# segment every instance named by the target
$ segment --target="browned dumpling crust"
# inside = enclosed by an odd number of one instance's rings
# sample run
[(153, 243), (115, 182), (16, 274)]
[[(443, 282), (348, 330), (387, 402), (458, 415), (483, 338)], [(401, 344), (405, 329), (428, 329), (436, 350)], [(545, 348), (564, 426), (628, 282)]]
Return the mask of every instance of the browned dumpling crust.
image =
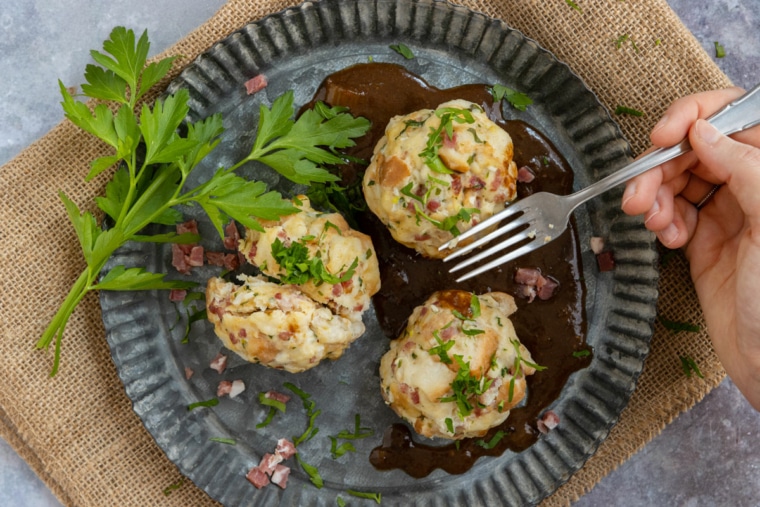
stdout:
[(349, 227), (345, 219), (339, 213), (320, 213), (311, 207), (309, 199), (300, 195), (293, 201), (300, 212), (282, 217), (279, 221), (262, 222), (264, 233), (247, 228), (238, 248), (248, 261), (259, 268), (264, 274), (282, 280), (288, 273), (273, 255), (273, 246), (277, 241), (285, 249), (298, 242), (306, 248), (309, 259), (319, 258), (328, 273), (343, 280), (336, 284), (314, 279), (298, 284), (299, 289), (317, 302), (327, 305), (339, 314), (354, 319), (369, 308), (371, 298), (380, 288), (380, 277), (377, 257), (370, 237)]
[(500, 211), (516, 196), (517, 169), (513, 159), (513, 145), (511, 137), (487, 116), (479, 105), (463, 100), (454, 100), (442, 104), (434, 110), (425, 109), (391, 119), (383, 136), (376, 145), (372, 159), (363, 179), (363, 190), (368, 206), (389, 229), (394, 239), (428, 257), (440, 258), (446, 255), (438, 251), (438, 247), (453, 238), (457, 231), (462, 232)]
[(422, 305), (414, 309), (404, 333), (391, 343), (390, 349), (381, 360), (380, 370), (382, 394), (387, 404), (401, 417), (411, 424), (416, 432), (423, 436), (456, 439), (482, 436), (506, 420), (511, 409), (522, 401), (526, 394), (526, 377), (537, 370), (529, 351), (519, 342), (509, 316), (517, 310), (514, 299), (505, 293), (494, 292), (477, 296), (465, 291), (451, 290), (436, 292)]
[(295, 286), (275, 284), (259, 276), (239, 275), (240, 285), (218, 278), (212, 278), (208, 281), (206, 295), (208, 320), (214, 325), (215, 332), (226, 347), (248, 361), (291, 372), (299, 372), (315, 367), (323, 358), (338, 359), (350, 344), (364, 332), (364, 326), (361, 321), (337, 315), (328, 307), (315, 301)]

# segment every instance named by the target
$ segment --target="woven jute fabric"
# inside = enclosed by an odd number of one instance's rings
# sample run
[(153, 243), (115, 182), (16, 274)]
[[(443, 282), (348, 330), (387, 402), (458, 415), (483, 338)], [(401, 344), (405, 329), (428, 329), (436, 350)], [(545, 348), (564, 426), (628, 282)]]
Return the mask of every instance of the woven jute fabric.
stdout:
[[(213, 505), (213, 500), (183, 477), (155, 443), (132, 410), (109, 355), (96, 294), (88, 295), (70, 320), (64, 337), (62, 370), (55, 378), (48, 378), (53, 354), (35, 350), (34, 344), (84, 265), (77, 241), (58, 195), (59, 190), (83, 206), (104, 191), (105, 179), (84, 183), (90, 160), (107, 153), (104, 146), (65, 121), (0, 169), (0, 331), (0, 433), (27, 461), (64, 504), (82, 506)], [(567, 63), (611, 111), (620, 104), (647, 112), (644, 117), (616, 116), (636, 154), (648, 147), (648, 132), (670, 102), (687, 94), (731, 85), (663, 0), (576, 0), (579, 11), (564, 0), (482, 0), (458, 2), (497, 18), (522, 31)], [(724, 373), (711, 347), (707, 332), (676, 334), (657, 325), (646, 366), (631, 401), (608, 438), (586, 465), (544, 503), (563, 506), (578, 498), (661, 431), (676, 415), (692, 406), (722, 380)], [(231, 0), (213, 17), (165, 53), (180, 56), (172, 75), (218, 40), (251, 21), (296, 3), (279, 0)], [(704, 324), (684, 258), (678, 254), (662, 265), (658, 313), (672, 320)], [(705, 379), (687, 378), (680, 368), (679, 355), (690, 355), (699, 365)], [(182, 484), (168, 496), (162, 492), (170, 484)]]

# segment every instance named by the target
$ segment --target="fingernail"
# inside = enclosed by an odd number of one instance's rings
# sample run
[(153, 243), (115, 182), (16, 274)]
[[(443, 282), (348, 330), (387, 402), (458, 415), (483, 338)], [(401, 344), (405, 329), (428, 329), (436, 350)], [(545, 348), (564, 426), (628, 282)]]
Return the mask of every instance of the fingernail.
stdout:
[(655, 201), (647, 216), (645, 220), (645, 225), (653, 218), (659, 214), (661, 210), (658, 202), (655, 199)]
[(668, 120), (668, 116), (667, 115), (663, 115), (661, 119), (658, 122), (653, 128), (651, 133), (653, 134), (664, 127), (666, 124)]
[(679, 237), (679, 233), (677, 227), (672, 223), (664, 229), (658, 233), (661, 242), (667, 247), (674, 243)]
[(719, 131), (716, 128), (706, 121), (701, 119), (696, 122), (695, 127), (697, 134), (706, 144), (711, 145), (715, 144), (719, 139), (721, 135)]
[(635, 196), (636, 192), (636, 182), (631, 180), (626, 186), (622, 199), (622, 207), (624, 207), (627, 202)]

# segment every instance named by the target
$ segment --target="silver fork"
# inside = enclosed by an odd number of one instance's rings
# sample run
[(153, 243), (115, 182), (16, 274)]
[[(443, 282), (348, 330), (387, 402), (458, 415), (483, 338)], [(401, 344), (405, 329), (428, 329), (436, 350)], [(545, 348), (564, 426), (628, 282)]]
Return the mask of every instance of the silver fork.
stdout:
[[(453, 252), (444, 258), (444, 263), (462, 256), (500, 236), (512, 233), (508, 238), (454, 266), (451, 273), (461, 270), (508, 248), (517, 247), (508, 253), (474, 269), (457, 279), (458, 282), (471, 278), (500, 265), (518, 258), (556, 239), (566, 228), (572, 211), (584, 202), (665, 162), (692, 150), (687, 138), (675, 146), (655, 150), (608, 176), (571, 195), (560, 196), (546, 192), (539, 192), (517, 202), (439, 247), (439, 251), (455, 248), (458, 243), (481, 233), (500, 222), (506, 223), (475, 241)], [(760, 123), (760, 85), (758, 85), (708, 118), (709, 122), (726, 135), (748, 129)]]

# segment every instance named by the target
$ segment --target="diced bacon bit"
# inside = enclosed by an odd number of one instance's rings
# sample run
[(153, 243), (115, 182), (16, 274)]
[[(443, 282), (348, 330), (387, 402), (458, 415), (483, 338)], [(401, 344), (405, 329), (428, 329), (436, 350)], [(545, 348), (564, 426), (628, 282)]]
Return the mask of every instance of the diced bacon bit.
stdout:
[(544, 277), (539, 269), (535, 268), (518, 268), (515, 273), (514, 280), (517, 285), (516, 295), (528, 300), (529, 303), (533, 302), (536, 296), (542, 300), (548, 300), (555, 294), (560, 284), (556, 280), (550, 277)]
[(260, 489), (266, 486), (270, 483), (270, 479), (268, 475), (262, 471), (259, 467), (253, 467), (246, 476), (246, 479), (258, 489)]
[(429, 201), (428, 201), (426, 206), (427, 208), (430, 212), (434, 212), (438, 210), (439, 209), (441, 205), (440, 201), (435, 200), (431, 200)]
[[(203, 247), (196, 244), (178, 244), (174, 243), (171, 245), (172, 251), (172, 264), (179, 273), (184, 274), (190, 274), (192, 267), (203, 266), (204, 256), (204, 252)], [(198, 234), (198, 228), (196, 220), (190, 220), (176, 225), (176, 230), (177, 234), (186, 234), (184, 233)]]
[(597, 255), (597, 260), (600, 272), (612, 271), (615, 267), (615, 262), (614, 257), (611, 251), (606, 251)]
[(533, 172), (528, 166), (523, 166), (518, 169), (517, 181), (523, 183), (528, 183), (532, 182), (535, 178), (535, 174)]
[(203, 266), (204, 262), (204, 248), (199, 245), (197, 246), (193, 246), (189, 256), (186, 257), (186, 261), (189, 266), (196, 267)]
[(223, 241), (224, 247), (230, 250), (235, 250), (237, 249), (240, 238), (239, 232), (236, 225), (234, 221), (230, 221), (224, 228), (224, 237)]
[(271, 476), (271, 482), (276, 485), (283, 489), (287, 488), (286, 487), (288, 478), (291, 470), (289, 467), (279, 464), (275, 468), (275, 469)]
[(280, 340), (287, 341), (294, 337), (294, 333), (290, 331), (283, 331), (278, 334), (278, 337)]
[(281, 463), (296, 454), (295, 444), (284, 438), (278, 440), (274, 454), (266, 453), (262, 458), (259, 464), (251, 469), (245, 477), (259, 490), (271, 482), (284, 489), (286, 486), (291, 469)]
[(283, 438), (278, 440), (277, 445), (275, 452), (276, 454), (281, 456), (285, 460), (295, 455), (296, 451), (295, 445), (287, 439)]
[(456, 196), (461, 192), (462, 188), (462, 182), (460, 176), (457, 175), (453, 176), (452, 175), (451, 188), (454, 196)]
[(440, 334), (441, 338), (444, 342), (449, 340), (453, 337), (456, 332), (456, 328), (453, 326), (449, 326), (442, 330)]
[(232, 382), (230, 381), (224, 380), (219, 382), (217, 389), (217, 397), (221, 397), (230, 394), (232, 387)]
[(197, 234), (199, 233), (197, 224), (196, 220), (192, 219), (185, 222), (176, 225), (176, 230), (177, 234), (182, 234), (186, 233)]
[(187, 274), (190, 272), (191, 266), (187, 263), (185, 254), (180, 247), (180, 245), (174, 244), (171, 245), (172, 251), (172, 265), (179, 273), (183, 274)]
[(472, 176), (470, 180), (469, 187), (470, 188), (474, 190), (479, 190), (484, 188), (486, 183), (485, 182), (485, 181), (480, 178), (476, 176)]
[(276, 454), (266, 453), (262, 458), (258, 466), (260, 470), (270, 476), (274, 471), (277, 465), (279, 465), (284, 459), (281, 454), (274, 453)]
[(519, 284), (526, 285), (536, 285), (539, 279), (542, 275), (540, 270), (535, 268), (526, 268), (522, 267), (517, 269), (514, 276), (514, 281)]
[(169, 297), (170, 301), (176, 302), (180, 302), (184, 300), (186, 298), (187, 294), (187, 290), (183, 289), (172, 289), (171, 291), (170, 289)]
[(449, 137), (448, 132), (444, 131), (444, 135), (442, 141), (442, 143), (444, 147), (452, 148), (456, 148), (457, 134), (458, 133), (454, 132), (452, 137)]
[(547, 300), (551, 298), (554, 294), (559, 285), (557, 281), (551, 278), (548, 278), (541, 276), (536, 286), (539, 299), (543, 300)]
[(265, 397), (283, 403), (287, 403), (290, 399), (289, 395), (272, 390), (265, 392)]
[(547, 434), (551, 430), (557, 427), (560, 422), (560, 417), (554, 412), (548, 409), (537, 421), (537, 427), (539, 431), (543, 434)]
[(227, 356), (220, 353), (210, 362), (210, 368), (215, 370), (220, 374), (222, 374), (226, 368), (227, 364)]
[(207, 251), (206, 256), (207, 262), (211, 265), (223, 267), (228, 270), (232, 270), (237, 269), (240, 265), (240, 259), (238, 253), (213, 252)]
[(257, 251), (257, 244), (253, 244), (248, 253), (248, 258), (252, 261), (254, 261)]
[(194, 372), (191, 368), (187, 367), (185, 367), (184, 370), (186, 380), (188, 380), (193, 376)]
[(604, 238), (595, 236), (590, 238), (590, 246), (593, 253), (597, 255), (603, 252), (605, 245)]
[(221, 320), (224, 314), (224, 308), (213, 303), (211, 303), (208, 307), (208, 309), (211, 313), (217, 315)]
[(419, 235), (421, 234), (416, 234), (415, 236), (415, 240), (418, 241), (425, 241), (429, 239), (430, 239), (430, 234), (426, 232), (426, 233)]
[(338, 297), (343, 294), (344, 290), (343, 289), (342, 284), (334, 284), (332, 288), (332, 295), (336, 297)]
[(268, 84), (268, 80), (264, 74), (258, 74), (244, 83), (245, 85), (247, 95), (252, 95), (265, 88)]

